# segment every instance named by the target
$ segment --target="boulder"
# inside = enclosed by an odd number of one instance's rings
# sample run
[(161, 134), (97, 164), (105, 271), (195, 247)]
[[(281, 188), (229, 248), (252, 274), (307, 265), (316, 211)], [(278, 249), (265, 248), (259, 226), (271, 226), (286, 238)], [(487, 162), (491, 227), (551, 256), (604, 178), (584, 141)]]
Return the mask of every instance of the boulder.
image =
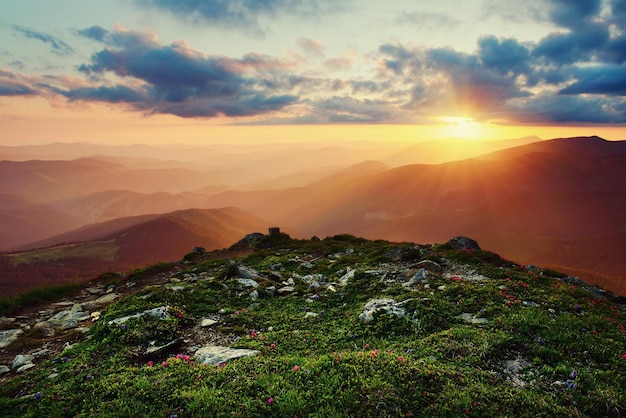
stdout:
[(8, 329), (10, 330), (6, 330), (0, 331), (0, 348), (3, 348), (8, 346), (19, 337), (19, 335), (23, 333), (24, 332), (20, 329)]
[(130, 315), (119, 318), (114, 319), (109, 321), (107, 325), (118, 324), (122, 324), (129, 320), (129, 319), (145, 317), (153, 317), (159, 319), (164, 319), (170, 317), (167, 306), (163, 306), (151, 309), (150, 309), (137, 314)]
[(14, 359), (11, 365), (12, 370), (16, 370), (23, 366), (28, 364), (32, 364), (33, 358), (34, 357), (30, 355), (26, 355), (18, 354)]
[(458, 250), (482, 250), (476, 241), (470, 238), (462, 236), (457, 236), (448, 241), (446, 244), (452, 248)]
[(443, 270), (442, 266), (435, 262), (430, 260), (422, 260), (415, 265), (415, 267), (419, 269), (423, 269), (430, 272), (437, 273), (441, 273)]
[(243, 357), (253, 356), (259, 353), (259, 350), (237, 349), (220, 346), (206, 346), (197, 350), (194, 355), (195, 360), (200, 363), (208, 365), (221, 364), (231, 360)]
[(366, 303), (363, 312), (359, 315), (359, 319), (365, 322), (373, 321), (375, 313), (382, 312), (388, 315), (394, 315), (401, 318), (406, 316), (406, 310), (402, 306), (405, 302), (397, 302), (396, 300), (388, 298), (383, 298), (379, 299), (373, 299)]

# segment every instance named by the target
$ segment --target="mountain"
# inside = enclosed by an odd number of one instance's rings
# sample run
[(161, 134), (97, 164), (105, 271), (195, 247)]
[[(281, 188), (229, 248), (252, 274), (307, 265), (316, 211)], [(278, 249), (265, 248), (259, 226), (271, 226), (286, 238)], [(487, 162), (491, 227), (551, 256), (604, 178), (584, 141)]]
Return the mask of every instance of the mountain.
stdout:
[[(625, 282), (615, 271), (617, 266), (626, 269), (623, 246), (609, 238), (626, 230), (626, 218), (622, 216), (626, 203), (626, 155), (623, 151), (624, 142), (613, 142), (594, 137), (544, 141), (513, 148), (483, 157), (434, 165), (414, 164), (371, 173), (352, 179), (332, 178), (300, 188), (262, 192), (226, 192), (211, 197), (208, 204), (238, 206), (258, 215), (301, 230), (306, 235), (326, 236), (344, 232), (375, 238), (426, 242), (459, 233), (472, 234), (490, 234), (495, 237), (487, 241), (490, 250), (501, 252), (506, 256), (529, 262), (535, 250), (530, 237), (573, 240), (578, 250), (570, 252), (567, 264), (576, 269), (592, 270), (612, 277), (611, 289), (626, 293), (626, 285), (615, 286), (615, 282)], [(609, 270), (602, 258), (590, 258), (585, 252), (585, 239), (605, 236), (607, 241), (601, 246), (610, 250), (606, 255), (613, 265)], [(527, 245), (525, 249), (520, 245), (514, 254), (505, 251), (504, 238), (516, 235)], [(557, 246), (545, 243), (542, 260), (561, 259), (561, 252)]]
[(153, 263), (170, 261), (179, 259), (196, 247), (202, 247), (209, 250), (225, 248), (231, 245), (247, 232), (267, 229), (268, 223), (238, 208), (223, 208), (219, 209), (188, 209), (164, 214), (122, 218), (89, 226), (29, 245), (40, 249), (0, 255), (0, 289), (2, 294), (7, 295), (45, 284), (54, 284), (89, 279), (106, 271), (123, 271)]
[(6, 417), (96, 416), (101, 417), (233, 417), (343, 417), (462, 417), (622, 417), (626, 412), (626, 300), (559, 272), (535, 266), (521, 266), (484, 249), (470, 237), (456, 237), (440, 244), (397, 243), (345, 235), (309, 240), (293, 240), (286, 234), (255, 235), (256, 243), (213, 252), (197, 252), (175, 262), (149, 266), (126, 275), (107, 273), (81, 286), (45, 288), (12, 301), (1, 299), (0, 370), (0, 407)]

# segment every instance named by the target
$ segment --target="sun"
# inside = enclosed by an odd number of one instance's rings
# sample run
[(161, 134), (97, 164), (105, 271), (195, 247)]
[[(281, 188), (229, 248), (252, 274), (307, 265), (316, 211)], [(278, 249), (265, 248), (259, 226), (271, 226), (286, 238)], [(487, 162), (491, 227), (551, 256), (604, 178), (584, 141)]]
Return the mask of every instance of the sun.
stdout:
[(438, 122), (441, 136), (447, 138), (475, 139), (483, 137), (484, 129), (485, 124), (476, 121), (470, 117), (448, 116), (435, 118)]

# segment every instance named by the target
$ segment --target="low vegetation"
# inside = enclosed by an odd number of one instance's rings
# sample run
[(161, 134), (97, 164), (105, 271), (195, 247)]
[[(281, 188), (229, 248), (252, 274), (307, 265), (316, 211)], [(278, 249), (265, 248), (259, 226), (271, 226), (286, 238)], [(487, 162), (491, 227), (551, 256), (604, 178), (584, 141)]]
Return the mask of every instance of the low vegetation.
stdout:
[[(239, 260), (191, 255), (176, 265), (161, 265), (135, 272), (115, 286), (125, 286), (133, 280), (135, 292), (109, 306), (88, 332), (85, 339), (21, 375), (7, 377), (0, 388), (0, 408), (4, 416), (45, 417), (223, 417), (440, 416), (623, 416), (626, 412), (626, 322), (625, 301), (599, 289), (587, 287), (553, 271), (518, 266), (488, 251), (459, 249), (446, 245), (422, 246), (371, 241), (344, 235), (332, 238), (301, 241), (280, 237), (257, 242), (255, 252)], [(214, 365), (201, 365), (193, 357), (203, 339), (227, 339), (232, 347), (259, 350), (257, 355)], [(368, 322), (362, 319), (366, 302), (378, 298), (394, 299), (407, 315), (376, 311)], [(120, 324), (110, 320), (165, 305), (172, 315), (164, 319), (140, 316)], [(238, 278), (236, 266), (245, 266), (258, 272), (256, 289), (245, 287)], [(147, 355), (147, 348), (175, 342), (173, 349)], [(420, 272), (419, 261), (444, 267), (443, 271)], [(219, 321), (211, 328), (200, 328), (197, 324), (204, 317)], [(294, 290), (281, 295), (274, 290), (290, 285)], [(155, 285), (155, 276), (164, 279)]]

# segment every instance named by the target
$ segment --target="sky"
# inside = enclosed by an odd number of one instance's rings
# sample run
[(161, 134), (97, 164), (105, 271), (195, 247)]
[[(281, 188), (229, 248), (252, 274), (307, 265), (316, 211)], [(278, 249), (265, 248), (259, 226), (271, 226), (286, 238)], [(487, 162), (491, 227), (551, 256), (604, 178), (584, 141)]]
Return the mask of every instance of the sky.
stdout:
[(136, 143), (198, 143), (273, 140), (379, 140), (412, 141), (452, 137), (494, 139), (536, 135), (547, 138), (596, 134), (608, 139), (626, 139), (626, 0), (440, 0), (436, 1), (388, 0), (22, 0), (3, 3), (0, 23), (0, 145), (14, 145), (61, 142)]

